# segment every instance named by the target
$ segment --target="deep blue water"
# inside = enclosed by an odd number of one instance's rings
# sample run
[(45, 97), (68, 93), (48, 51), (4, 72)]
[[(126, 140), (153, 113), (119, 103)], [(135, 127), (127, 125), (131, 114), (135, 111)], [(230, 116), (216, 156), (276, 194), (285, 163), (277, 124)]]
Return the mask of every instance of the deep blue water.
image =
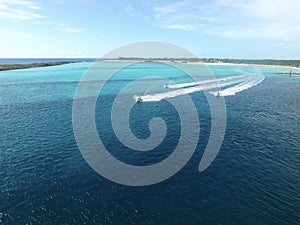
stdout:
[[(218, 155), (210, 167), (202, 173), (197, 169), (210, 133), (210, 112), (206, 98), (202, 92), (190, 94), (197, 106), (201, 126), (199, 142), (194, 155), (182, 170), (164, 182), (145, 187), (130, 187), (114, 183), (98, 175), (84, 160), (79, 151), (74, 137), (72, 125), (72, 107), (75, 90), (79, 80), (91, 63), (87, 62), (68, 65), (0, 72), (0, 202), (0, 224), (187, 224), (300, 224), (300, 141), (300, 76), (279, 75), (274, 73), (286, 69), (233, 66), (210, 66), (211, 70), (219, 77), (232, 75), (241, 70), (250, 72), (260, 69), (266, 77), (264, 82), (252, 88), (225, 98), (227, 110), (227, 127), (224, 142)], [(132, 110), (130, 122), (134, 134), (141, 139), (149, 136), (148, 123), (153, 116), (161, 116), (168, 124), (168, 133), (164, 141), (156, 150), (145, 153), (135, 152), (123, 153), (127, 150), (116, 138), (110, 123), (110, 113), (112, 102), (120, 89), (138, 77), (139, 68), (133, 68), (130, 72), (112, 78), (103, 91), (96, 108), (96, 120), (98, 128), (105, 127), (107, 133), (100, 135), (104, 143), (116, 158), (134, 165), (146, 165), (155, 163), (166, 158), (172, 151), (180, 135), (179, 117), (174, 108), (166, 101), (136, 104)], [(181, 72), (161, 67), (155, 69), (148, 65), (142, 67), (151, 74), (155, 73), (182, 82), (188, 81)], [(160, 80), (153, 79), (140, 84), (154, 83), (161, 84)], [(89, 98), (93, 92), (88, 89), (85, 97)]]

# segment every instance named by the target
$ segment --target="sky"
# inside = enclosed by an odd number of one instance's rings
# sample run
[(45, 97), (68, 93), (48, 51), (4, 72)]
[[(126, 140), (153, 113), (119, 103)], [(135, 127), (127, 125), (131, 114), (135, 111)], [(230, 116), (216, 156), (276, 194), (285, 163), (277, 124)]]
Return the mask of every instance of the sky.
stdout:
[(225, 58), (251, 58), (300, 59), (300, 15), (299, 11), (300, 5), (300, 0), (162, 0), (27, 0), (0, 0), (0, 58), (60, 58), (64, 57), (71, 58), (98, 58), (115, 48), (129, 43), (150, 40), (169, 42), (180, 46), (189, 50), (198, 56), (208, 58), (212, 57)]

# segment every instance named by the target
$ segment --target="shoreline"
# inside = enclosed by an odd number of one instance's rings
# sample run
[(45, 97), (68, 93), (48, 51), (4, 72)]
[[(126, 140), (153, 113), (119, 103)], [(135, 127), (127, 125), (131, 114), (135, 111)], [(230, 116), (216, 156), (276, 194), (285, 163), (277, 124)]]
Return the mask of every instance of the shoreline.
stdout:
[[(168, 60), (152, 60), (155, 61), (164, 63), (179, 64), (188, 64), (192, 65), (193, 64), (214, 65), (222, 65), (243, 66), (249, 66), (270, 67), (274, 67), (287, 69), (296, 70), (300, 71), (299, 67), (288, 66), (271, 64), (262, 64), (244, 63), (240, 63), (220, 62), (184, 62), (184, 63), (179, 61), (175, 62)], [(44, 62), (40, 63), (20, 64), (0, 64), (0, 72), (3, 71), (14, 70), (23, 69), (27, 69), (43, 67), (56, 66), (74, 63), (78, 63), (79, 62), (65, 61), (60, 61), (56, 62)], [(109, 61), (123, 61), (125, 60), (116, 59), (106, 60)], [(140, 60), (131, 60), (133, 61), (138, 61)], [(145, 60), (141, 60), (142, 63)], [(298, 74), (300, 73), (295, 73)]]
[(70, 61), (66, 61), (64, 62), (47, 62), (39, 63), (21, 64), (1, 64), (0, 67), (0, 71), (16, 70), (21, 69), (25, 69), (38, 68), (43, 67), (56, 66), (68, 64), (75, 63)]
[[(269, 67), (274, 67), (283, 68), (287, 69), (300, 70), (300, 68), (291, 66), (276, 65), (268, 64), (254, 64), (248, 63), (250, 64), (244, 63), (203, 63), (201, 64), (214, 65), (231, 65), (240, 66), (238, 65), (243, 66), (252, 66)], [(196, 63), (189, 63), (192, 64), (198, 64)]]

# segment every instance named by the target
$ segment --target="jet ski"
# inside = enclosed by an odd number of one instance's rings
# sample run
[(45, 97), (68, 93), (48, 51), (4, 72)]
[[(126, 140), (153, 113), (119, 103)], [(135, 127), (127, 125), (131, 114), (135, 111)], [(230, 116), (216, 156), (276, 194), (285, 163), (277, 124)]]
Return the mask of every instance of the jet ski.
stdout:
[(143, 101), (141, 97), (139, 95), (136, 99), (136, 102), (142, 102)]

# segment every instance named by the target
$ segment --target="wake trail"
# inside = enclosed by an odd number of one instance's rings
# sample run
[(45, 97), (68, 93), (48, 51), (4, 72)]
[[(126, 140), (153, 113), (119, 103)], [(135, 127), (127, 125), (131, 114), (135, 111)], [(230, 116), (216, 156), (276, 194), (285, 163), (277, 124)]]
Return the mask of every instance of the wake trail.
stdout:
[(247, 76), (245, 75), (241, 75), (239, 76), (235, 76), (223, 78), (218, 79), (214, 79), (201, 81), (193, 82), (178, 84), (167, 84), (163, 86), (166, 88), (173, 89), (189, 87), (194, 86), (205, 84), (219, 82), (231, 80), (236, 79), (244, 78)]
[(241, 92), (248, 89), (253, 87), (259, 84), (264, 81), (265, 77), (263, 76), (259, 76), (248, 79), (235, 86), (229, 88), (216, 92), (209, 92), (212, 94), (216, 96), (229, 96), (234, 95), (239, 92)]
[(208, 90), (215, 89), (219, 87), (223, 87), (235, 84), (240, 83), (246, 78), (242, 78), (234, 79), (236, 80), (230, 79), (222, 83), (217, 82), (217, 80), (213, 80), (215, 81), (207, 84), (195, 86), (187, 88), (184, 88), (167, 92), (152, 94), (153, 95), (134, 96), (135, 100), (138, 101), (148, 102), (151, 101), (160, 101), (164, 99), (171, 98), (179, 96), (196, 92)]
[[(176, 88), (178, 89), (166, 92), (159, 93), (140, 96), (134, 96), (136, 101), (143, 102), (160, 101), (164, 99), (172, 98), (183, 95), (190, 94), (195, 92), (213, 90), (218, 88), (222, 88), (228, 86), (233, 86), (222, 90), (208, 92), (211, 94), (218, 96), (227, 96), (234, 95), (237, 93), (253, 87), (264, 81), (264, 76), (243, 75), (241, 76), (237, 76), (218, 79), (187, 83), (180, 84), (168, 85), (167, 88)], [(188, 88), (182, 88), (186, 86)]]

